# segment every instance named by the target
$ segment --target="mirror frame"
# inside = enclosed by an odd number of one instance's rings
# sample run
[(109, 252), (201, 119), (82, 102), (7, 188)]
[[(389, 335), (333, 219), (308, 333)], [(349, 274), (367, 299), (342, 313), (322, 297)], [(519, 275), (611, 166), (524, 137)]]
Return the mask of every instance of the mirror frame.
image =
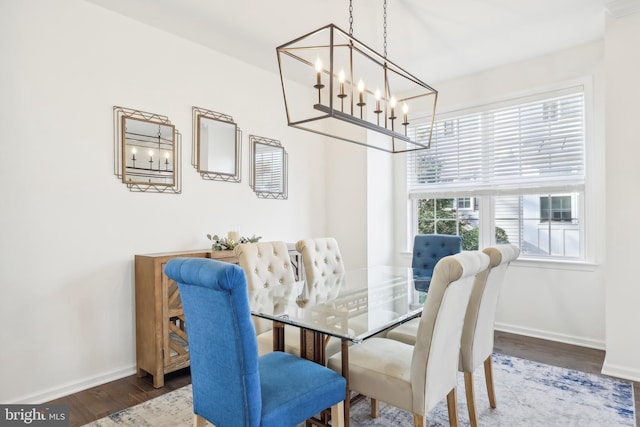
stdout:
[[(180, 159), (181, 135), (166, 116), (114, 106), (114, 126), (115, 142), (114, 173), (133, 192), (160, 192), (181, 193)], [(158, 127), (157, 131), (145, 133), (132, 133), (127, 131), (127, 121), (133, 121)], [(150, 150), (148, 160), (142, 160), (146, 150)], [(157, 167), (154, 166), (156, 162), (152, 157), (157, 154)], [(148, 167), (144, 167), (148, 161)]]
[[(193, 106), (192, 110), (193, 112), (193, 136), (192, 159), (192, 164), (203, 179), (230, 182), (241, 182), (241, 168), (242, 148), (241, 144), (242, 136), (241, 130), (231, 116)], [(234, 148), (235, 152), (234, 167), (234, 173), (230, 173), (222, 171), (210, 170), (205, 169), (205, 166), (201, 164), (200, 159), (202, 141), (201, 140), (200, 127), (202, 119), (207, 119), (229, 124), (235, 126), (235, 137)]]
[[(251, 169), (250, 185), (251, 187), (259, 198), (286, 199), (288, 198), (288, 155), (286, 151), (279, 141), (254, 135), (250, 135), (249, 138), (250, 143)], [(265, 190), (258, 188), (256, 184), (260, 177), (257, 168), (257, 149), (258, 145), (265, 145), (282, 151), (282, 162), (279, 166), (282, 172), (281, 179), (281, 184), (280, 191)]]

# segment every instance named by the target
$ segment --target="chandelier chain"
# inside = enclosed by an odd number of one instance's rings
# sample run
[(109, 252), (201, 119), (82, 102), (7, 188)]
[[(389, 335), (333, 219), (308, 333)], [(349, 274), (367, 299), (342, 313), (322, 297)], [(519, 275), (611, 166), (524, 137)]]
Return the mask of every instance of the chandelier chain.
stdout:
[(387, 56), (387, 0), (384, 0), (383, 5), (383, 19), (384, 23), (383, 32), (383, 37), (384, 57), (386, 60)]
[(349, 3), (349, 35), (352, 36), (353, 36), (353, 4), (352, 0), (350, 0)]

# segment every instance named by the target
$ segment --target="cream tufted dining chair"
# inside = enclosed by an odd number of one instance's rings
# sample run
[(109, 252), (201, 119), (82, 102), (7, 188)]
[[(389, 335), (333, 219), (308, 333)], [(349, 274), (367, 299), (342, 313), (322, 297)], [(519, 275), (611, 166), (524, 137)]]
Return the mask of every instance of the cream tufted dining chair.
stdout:
[[(305, 274), (306, 290), (302, 303), (306, 304), (310, 302), (316, 304), (332, 300), (338, 295), (342, 283), (344, 279), (345, 269), (337, 240), (331, 237), (299, 240), (296, 244), (296, 249), (301, 255)], [(341, 347), (340, 340), (332, 337), (327, 339), (324, 353), (328, 357), (338, 352)]]
[(479, 365), (484, 364), (485, 380), (491, 408), (496, 408), (496, 403), (492, 371), (492, 356), (494, 345), (494, 325), (497, 306), (506, 271), (509, 264), (519, 256), (520, 251), (518, 247), (512, 244), (505, 244), (487, 248), (482, 251), (490, 257), (490, 271), (484, 287), (476, 285), (472, 293), (469, 305), (467, 309), (462, 337), (459, 370), (464, 372), (466, 395), (471, 427), (478, 426), (473, 386), (473, 372)]
[(335, 238), (328, 237), (322, 238), (299, 240), (296, 244), (296, 250), (301, 254), (305, 273), (305, 277), (308, 282), (312, 283), (323, 277), (331, 277), (343, 274), (345, 270), (338, 244)]
[[(277, 241), (270, 242), (248, 243), (239, 245), (234, 249), (239, 265), (245, 273), (247, 281), (247, 286), (250, 291), (265, 288), (276, 288), (281, 285), (295, 284), (295, 278), (291, 261), (286, 243)], [(262, 355), (273, 351), (273, 324), (271, 320), (254, 317), (253, 319), (258, 341), (259, 354)], [(285, 352), (300, 355), (300, 332), (299, 328), (286, 325), (285, 330)], [(274, 289), (274, 296), (278, 293), (278, 289)]]
[[(415, 346), (387, 338), (370, 338), (359, 344), (351, 346), (349, 350), (349, 372), (348, 381), (349, 389), (370, 397), (372, 404), (372, 416), (377, 417), (379, 400), (413, 413), (415, 427), (426, 427), (426, 414), (446, 396), (448, 401), (450, 426), (458, 426), (458, 418), (456, 396), (457, 376), (461, 338), (466, 310), (477, 274), (486, 274), (490, 258), (480, 251), (468, 251), (442, 258), (435, 267), (423, 313), (420, 319)], [(328, 367), (341, 373), (341, 353), (329, 358)]]
[[(489, 271), (485, 281), (477, 280), (472, 293), (465, 317), (465, 322), (462, 335), (459, 368), (464, 374), (466, 395), (471, 427), (478, 426), (473, 387), (473, 371), (484, 362), (485, 380), (491, 408), (496, 408), (496, 403), (492, 372), (492, 356), (494, 344), (494, 324), (497, 305), (506, 270), (509, 264), (519, 256), (519, 248), (511, 243), (487, 248), (482, 251), (490, 257)], [(395, 340), (414, 345), (420, 319), (415, 319), (389, 331), (386, 337)]]

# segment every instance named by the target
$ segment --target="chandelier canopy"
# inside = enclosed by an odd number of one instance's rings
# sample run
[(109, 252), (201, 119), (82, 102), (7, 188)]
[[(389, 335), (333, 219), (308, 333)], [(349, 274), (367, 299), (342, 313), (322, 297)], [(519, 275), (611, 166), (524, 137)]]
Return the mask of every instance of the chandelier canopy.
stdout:
[[(287, 117), (289, 126), (392, 153), (398, 153), (429, 148), (437, 98), (437, 91), (386, 58), (386, 4), (385, 0), (385, 54), (381, 55), (353, 37), (351, 26), (349, 34), (332, 23), (276, 48)], [(410, 130), (409, 123), (430, 123), (427, 133), (416, 134)]]

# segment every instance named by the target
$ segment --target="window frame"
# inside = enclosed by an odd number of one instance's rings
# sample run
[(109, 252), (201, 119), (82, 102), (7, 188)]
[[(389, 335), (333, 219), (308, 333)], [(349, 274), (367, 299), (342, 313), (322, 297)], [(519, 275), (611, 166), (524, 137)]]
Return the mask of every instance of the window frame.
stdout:
[[(512, 105), (526, 103), (527, 99), (538, 97), (543, 101), (545, 93), (566, 91), (575, 86), (581, 86), (583, 95), (584, 139), (584, 150), (583, 163), (585, 171), (584, 185), (577, 204), (572, 200), (571, 210), (578, 213), (580, 224), (580, 257), (576, 258), (524, 255), (518, 260), (518, 264), (530, 264), (538, 266), (552, 266), (552, 268), (587, 270), (592, 271), (596, 265), (594, 240), (596, 233), (592, 219), (598, 210), (594, 203), (590, 203), (590, 194), (601, 185), (592, 186), (594, 172), (592, 168), (594, 157), (600, 148), (595, 148), (590, 142), (594, 137), (594, 127), (600, 127), (594, 122), (592, 77), (584, 77), (532, 91), (527, 91), (478, 104), (476, 106), (460, 108), (441, 113), (436, 116), (436, 121), (454, 118), (463, 114), (489, 108), (497, 104)], [(493, 196), (480, 194), (470, 196), (479, 202), (479, 244), (480, 248), (495, 244), (495, 209)], [(417, 231), (418, 206), (417, 199), (408, 198), (409, 190), (407, 178), (408, 170), (406, 159), (401, 166), (406, 176), (401, 192), (405, 195), (404, 203), (406, 215), (405, 231), (407, 253), (411, 253), (413, 238)], [(457, 192), (447, 195), (440, 194), (434, 197), (444, 198), (466, 197), (461, 193)], [(555, 117), (557, 112), (549, 107), (549, 114)], [(545, 189), (541, 187), (539, 192), (544, 193)], [(600, 170), (595, 174), (603, 174)], [(572, 194), (575, 190), (566, 192)]]

